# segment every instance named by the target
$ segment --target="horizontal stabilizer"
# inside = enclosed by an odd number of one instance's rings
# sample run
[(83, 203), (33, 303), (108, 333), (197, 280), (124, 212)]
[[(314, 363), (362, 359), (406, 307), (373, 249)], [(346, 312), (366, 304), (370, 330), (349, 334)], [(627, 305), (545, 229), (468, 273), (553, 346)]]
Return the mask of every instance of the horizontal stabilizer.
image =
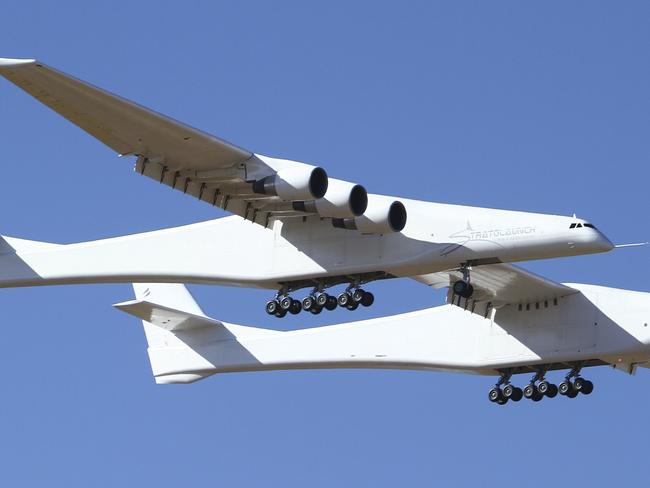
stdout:
[(116, 304), (115, 303), (114, 307), (139, 318), (145, 321), (169, 331), (179, 331), (195, 329), (212, 326), (223, 326), (220, 321), (203, 316), (189, 313), (155, 303), (145, 300), (134, 300)]

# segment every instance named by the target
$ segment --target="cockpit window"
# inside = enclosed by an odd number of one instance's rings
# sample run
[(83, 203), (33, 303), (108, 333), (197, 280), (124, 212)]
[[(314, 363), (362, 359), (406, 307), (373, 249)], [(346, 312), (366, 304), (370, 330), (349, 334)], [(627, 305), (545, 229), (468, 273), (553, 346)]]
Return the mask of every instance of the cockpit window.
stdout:
[(578, 228), (582, 228), (583, 226), (589, 228), (596, 229), (596, 228), (593, 224), (589, 223), (583, 223), (575, 222), (570, 224), (570, 229)]

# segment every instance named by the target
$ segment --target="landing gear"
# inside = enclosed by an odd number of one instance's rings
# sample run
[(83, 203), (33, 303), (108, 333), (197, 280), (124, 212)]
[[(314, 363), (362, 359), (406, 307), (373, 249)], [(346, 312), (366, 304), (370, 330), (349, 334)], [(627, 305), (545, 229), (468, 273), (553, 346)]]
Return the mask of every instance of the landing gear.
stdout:
[[(521, 389), (510, 384), (510, 380), (512, 373), (508, 371), (502, 373), (500, 378), (494, 387), (489, 390), (488, 395), (489, 400), (500, 405), (505, 405), (510, 400), (517, 402), (521, 400), (523, 393)], [(502, 385), (505, 385), (502, 389)]]
[(540, 368), (523, 389), (523, 390), (511, 384), (510, 379), (512, 375), (512, 370), (502, 370), (500, 378), (494, 387), (489, 390), (488, 397), (491, 402), (502, 405), (511, 400), (517, 402), (523, 397), (536, 402), (541, 401), (544, 397), (553, 398), (559, 394), (570, 398), (574, 398), (580, 393), (586, 395), (592, 394), (594, 386), (592, 382), (580, 376), (580, 372), (582, 364), (574, 363), (573, 367), (559, 385), (554, 384), (545, 379), (546, 368)]
[[(288, 313), (295, 315), (299, 313), (303, 310), (315, 314), (319, 314), (324, 309), (329, 311), (333, 311), (338, 307), (345, 308), (350, 311), (355, 310), (360, 306), (367, 307), (371, 306), (374, 302), (374, 295), (371, 293), (360, 288), (361, 280), (356, 279), (349, 284), (344, 292), (337, 296), (330, 295), (323, 290), (331, 285), (324, 283), (319, 283), (311, 292), (308, 296), (301, 300), (296, 300), (290, 296), (291, 288), (286, 287), (278, 291), (274, 299), (267, 302), (265, 309), (268, 314), (278, 317), (284, 317)], [(369, 281), (362, 281), (365, 283)]]
[(463, 276), (462, 280), (454, 281), (453, 288), (453, 293), (456, 295), (466, 299), (470, 298), (473, 294), (474, 290), (473, 286), (470, 283), (470, 275), (471, 267), (467, 264), (463, 264), (460, 269)]
[[(566, 376), (564, 381), (559, 386), (559, 392), (560, 394), (569, 398), (575, 398), (580, 393), (587, 395), (592, 393), (594, 386), (590, 380), (585, 379), (580, 376), (581, 366), (576, 364)], [(573, 382), (571, 378), (575, 378)]]

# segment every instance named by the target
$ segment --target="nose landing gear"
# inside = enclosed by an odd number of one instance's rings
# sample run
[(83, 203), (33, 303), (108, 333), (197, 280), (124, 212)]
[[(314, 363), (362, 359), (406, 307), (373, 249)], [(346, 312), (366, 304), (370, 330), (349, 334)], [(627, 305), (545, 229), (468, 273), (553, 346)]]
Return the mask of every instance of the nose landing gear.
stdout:
[(470, 277), (471, 267), (467, 264), (463, 264), (460, 269), (463, 276), (462, 280), (459, 280), (453, 283), (453, 290), (454, 294), (463, 298), (468, 299), (473, 295), (474, 289), (470, 282)]

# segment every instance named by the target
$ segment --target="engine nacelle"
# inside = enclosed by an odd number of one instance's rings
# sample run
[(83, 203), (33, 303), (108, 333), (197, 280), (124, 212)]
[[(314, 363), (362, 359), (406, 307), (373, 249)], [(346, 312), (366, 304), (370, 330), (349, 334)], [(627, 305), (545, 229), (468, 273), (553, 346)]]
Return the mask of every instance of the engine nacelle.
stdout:
[(404, 205), (398, 201), (391, 201), (372, 195), (371, 194), (367, 209), (362, 216), (352, 219), (332, 219), (334, 227), (360, 231), (365, 234), (383, 234), (399, 232), (405, 227), (407, 219), (407, 213)]
[(364, 187), (360, 185), (334, 179), (330, 179), (328, 188), (325, 197), (313, 200), (293, 202), (293, 209), (301, 212), (316, 213), (322, 217), (336, 218), (341, 219), (358, 217), (364, 213), (368, 204), (368, 196)]
[(253, 190), (255, 193), (279, 197), (282, 201), (299, 201), (315, 199), (320, 199), (325, 195), (328, 189), (328, 176), (324, 169), (317, 167), (304, 166), (285, 168), (281, 169), (275, 174), (253, 182)]

